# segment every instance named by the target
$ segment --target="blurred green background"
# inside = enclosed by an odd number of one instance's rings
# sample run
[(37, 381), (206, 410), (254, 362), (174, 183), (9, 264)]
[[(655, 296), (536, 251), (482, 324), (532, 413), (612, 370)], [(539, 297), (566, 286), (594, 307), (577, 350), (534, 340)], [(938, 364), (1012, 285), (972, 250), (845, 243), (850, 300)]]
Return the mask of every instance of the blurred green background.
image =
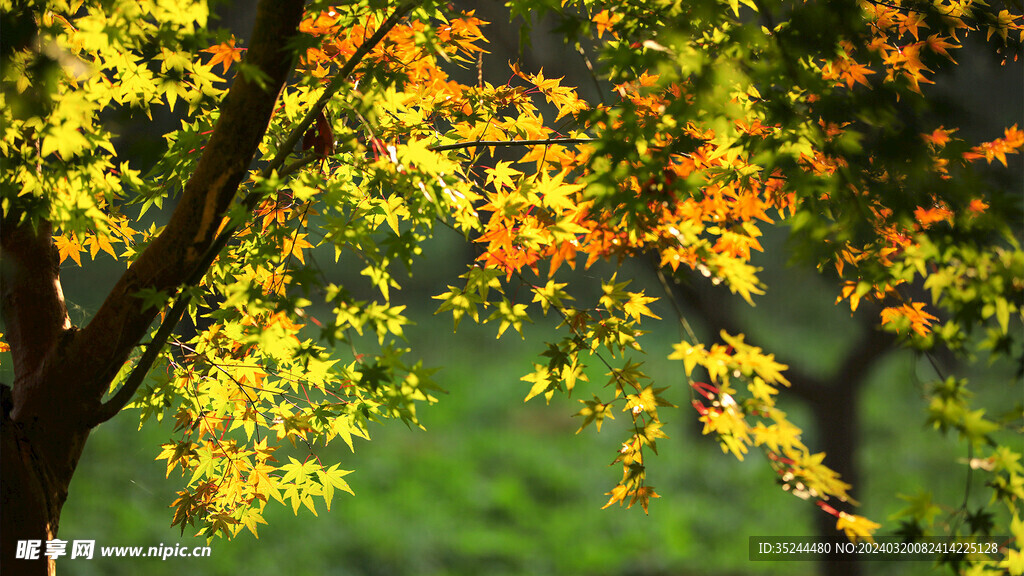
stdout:
[[(619, 466), (611, 466), (629, 418), (607, 421), (599, 434), (592, 427), (576, 435), (578, 398), (590, 398), (587, 388), (604, 386), (603, 370), (592, 367), (590, 384), (581, 383), (573, 399), (556, 396), (549, 407), (539, 398), (523, 404), (529, 385), (518, 380), (542, 352), (553, 323), (526, 326), (526, 342), (511, 332), (496, 341), (494, 327), (463, 322), (453, 336), (451, 316), (432, 314), (437, 302), (430, 299), (466, 265), (456, 240), (441, 231), (399, 295), (416, 323), (407, 333), (413, 357), (443, 368), (435, 378), (448, 392), (437, 405), (419, 411), (426, 430), (410, 429), (397, 422), (371, 428), (372, 441), (357, 441), (354, 455), (342, 444), (316, 450), (320, 457), (356, 471), (347, 478), (357, 495), (337, 494), (332, 510), (317, 518), (302, 508), (297, 518), (288, 507), (271, 502), (258, 540), (245, 533), (233, 541), (213, 540), (210, 558), (64, 560), (58, 563), (62, 574), (296, 574), (441, 576), (446, 575), (564, 575), (815, 574), (813, 562), (752, 562), (747, 559), (749, 536), (813, 536), (813, 517), (823, 512), (779, 488), (764, 458), (756, 450), (740, 463), (700, 434), (679, 364), (665, 359), (678, 337), (668, 305), (660, 301), (653, 311), (669, 321), (650, 324), (645, 364), (657, 384), (674, 386), (667, 397), (681, 408), (664, 413), (670, 438), (659, 442), (659, 455), (648, 457), (649, 481), (663, 497), (652, 501), (649, 516), (638, 508), (601, 508), (621, 472)], [(170, 426), (148, 426), (140, 432), (132, 413), (126, 413), (93, 432), (62, 515), (61, 538), (96, 540), (98, 546), (205, 545), (206, 541), (170, 528), (171, 502), (184, 481), (177, 473), (165, 480), (163, 462), (154, 461), (160, 443), (171, 437)], [(937, 500), (958, 504), (964, 489), (963, 446), (926, 428), (918, 373), (930, 370), (908, 352), (892, 354), (873, 371), (862, 401), (863, 437), (859, 459), (863, 481), (853, 490), (865, 516), (883, 522), (906, 504), (896, 495), (934, 489)], [(813, 274), (766, 260), (769, 293), (752, 310), (739, 302), (752, 338), (770, 343), (783, 361), (799, 362), (807, 371), (825, 371), (844, 351), (854, 321)], [(64, 275), (68, 294), (83, 294), (72, 312), (86, 316), (98, 303), (85, 296), (93, 284), (81, 269), (72, 268)], [(871, 563), (866, 574), (933, 574), (930, 563)], [(648, 294), (662, 294), (650, 273), (638, 268), (625, 271)], [(809, 415), (798, 403), (784, 404), (815, 446)], [(988, 383), (1006, 399), (1007, 387)]]

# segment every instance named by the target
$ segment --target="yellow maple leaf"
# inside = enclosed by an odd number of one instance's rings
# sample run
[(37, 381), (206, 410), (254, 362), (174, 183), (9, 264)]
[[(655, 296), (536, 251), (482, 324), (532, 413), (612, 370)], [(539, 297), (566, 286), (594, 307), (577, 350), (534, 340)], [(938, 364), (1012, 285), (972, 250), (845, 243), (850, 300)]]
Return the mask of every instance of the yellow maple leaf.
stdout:
[(647, 304), (658, 300), (654, 297), (646, 297), (642, 291), (639, 293), (629, 292), (629, 300), (623, 304), (624, 311), (636, 321), (640, 323), (641, 317), (645, 315), (657, 319), (661, 319), (648, 308)]
[(794, 471), (806, 486), (811, 495), (816, 497), (823, 496), (834, 496), (845, 502), (856, 505), (855, 501), (851, 499), (848, 492), (853, 486), (842, 481), (838, 473), (824, 465), (825, 452), (821, 452), (813, 454), (807, 453), (789, 456), (797, 462)]
[(801, 429), (793, 425), (787, 420), (783, 420), (765, 427), (764, 423), (758, 422), (756, 426), (751, 429), (754, 437), (754, 445), (759, 446), (764, 445), (774, 452), (792, 448), (800, 448), (804, 446), (800, 439)]
[(522, 172), (511, 168), (511, 162), (505, 161), (498, 161), (494, 168), (486, 168), (485, 171), (487, 175), (486, 182), (488, 184), (494, 183), (495, 190), (499, 191), (504, 188), (508, 188), (512, 189), (516, 188), (514, 179), (522, 174)]
[(1014, 16), (1006, 10), (1001, 10), (997, 16), (995, 24), (991, 25), (987, 27), (986, 42), (990, 39), (993, 34), (998, 35), (1004, 42), (1007, 40), (1008, 32), (1014, 21)]
[(86, 237), (84, 244), (89, 248), (90, 256), (94, 260), (100, 250), (102, 250), (116, 259), (117, 257), (112, 246), (110, 236), (99, 234), (91, 235), (91, 234)]
[(875, 542), (872, 535), (875, 530), (880, 529), (880, 524), (873, 522), (862, 516), (840, 512), (836, 526), (836, 530), (843, 530), (847, 537), (854, 542), (862, 541), (871, 542)]
[(537, 192), (543, 196), (542, 205), (555, 211), (571, 210), (577, 206), (573, 198), (576, 193), (585, 186), (582, 184), (568, 184), (564, 183), (564, 179), (566, 172), (562, 171), (552, 177), (550, 173), (544, 173), (541, 180), (537, 185)]
[(54, 239), (55, 244), (58, 249), (60, 264), (69, 257), (81, 266), (80, 252), (85, 251), (76, 235), (72, 234), (62, 234)]
[(624, 498), (629, 494), (629, 490), (623, 483), (615, 486), (612, 491), (605, 495), (610, 495), (610, 500), (601, 508), (603, 509), (607, 508), (616, 502), (622, 503)]
[(294, 255), (301, 263), (305, 263), (304, 258), (303, 249), (308, 248), (313, 248), (313, 245), (306, 240), (307, 234), (302, 233), (298, 233), (291, 237), (285, 238), (282, 247), (282, 254), (287, 256)]

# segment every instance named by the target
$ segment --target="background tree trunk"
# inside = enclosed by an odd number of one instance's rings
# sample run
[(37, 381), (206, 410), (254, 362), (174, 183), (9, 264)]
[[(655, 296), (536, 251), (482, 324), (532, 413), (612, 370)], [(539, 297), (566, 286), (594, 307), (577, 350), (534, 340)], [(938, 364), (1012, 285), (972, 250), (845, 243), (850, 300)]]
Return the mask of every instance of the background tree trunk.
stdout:
[[(785, 374), (791, 385), (789, 391), (807, 405), (814, 416), (815, 429), (812, 435), (813, 449), (827, 453), (826, 463), (857, 491), (861, 480), (856, 458), (861, 439), (859, 406), (860, 394), (871, 371), (891, 348), (895, 340), (894, 335), (874, 330), (872, 323), (876, 316), (861, 310), (860, 339), (844, 355), (832, 374), (824, 378), (808, 374), (797, 364), (787, 360), (789, 367)], [(707, 289), (699, 290), (690, 285), (678, 282), (671, 286), (673, 295), (689, 306), (710, 330), (723, 329), (733, 334), (747, 333), (722, 290)], [(821, 556), (818, 571), (822, 576), (860, 576), (864, 573), (863, 564), (844, 560), (837, 554)], [(844, 537), (836, 528), (836, 518), (815, 508), (815, 535), (820, 542)], [(846, 503), (829, 501), (836, 510), (853, 513), (853, 507)], [(756, 345), (749, 337), (746, 342)]]

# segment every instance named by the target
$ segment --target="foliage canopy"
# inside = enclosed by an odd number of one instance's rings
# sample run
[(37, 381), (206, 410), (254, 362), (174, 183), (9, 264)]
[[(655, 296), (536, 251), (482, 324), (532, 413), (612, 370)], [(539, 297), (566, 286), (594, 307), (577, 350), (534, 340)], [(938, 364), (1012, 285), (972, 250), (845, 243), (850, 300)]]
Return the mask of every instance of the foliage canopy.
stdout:
[[(271, 500), (316, 513), (349, 487), (340, 463), (321, 461), (315, 446), (368, 437), (368, 422), (394, 418), (418, 425), (417, 407), (437, 400), (432, 372), (403, 348), (404, 306), (391, 303), (402, 276), (438, 227), (452, 229), (477, 248), (479, 258), (436, 299), (453, 320), (495, 324), (498, 337), (540, 315), (555, 315), (562, 337), (541, 347), (541, 358), (524, 377), (527, 398), (580, 394), (580, 431), (618, 416), (633, 421), (615, 456), (623, 471), (606, 504), (647, 505), (659, 496), (647, 480), (649, 457), (663, 440), (669, 382), (651, 382), (643, 375), (643, 325), (660, 319), (649, 306), (659, 297), (635, 290), (614, 270), (627, 259), (653, 258), (660, 274), (723, 286), (751, 306), (766, 289), (755, 261), (766, 226), (789, 226), (795, 256), (833, 281), (838, 304), (872, 309), (881, 328), (927, 354), (938, 348), (1020, 362), (1024, 255), (1020, 247), (1020, 191), (996, 185), (991, 172), (1024, 148), (1024, 133), (1015, 125), (983, 142), (965, 142), (930, 105), (929, 86), (953, 65), (966, 38), (984, 37), (987, 50), (1012, 63), (1020, 56), (1024, 19), (1012, 2), (957, 0), (834, 1), (728, 0), (660, 1), (510, 0), (512, 17), (546, 13), (593, 73), (597, 97), (512, 62), (505, 85), (474, 80), (487, 50), (486, 21), (444, 3), (360, 1), (338, 6), (312, 1), (292, 37), (241, 39), (208, 29), (210, 11), (204, 1), (59, 0), (4, 7), (8, 20), (33, 31), (27, 39), (4, 38), (2, 222), (49, 233), (64, 267), (110, 257), (128, 266), (126, 289), (151, 335), (110, 371), (108, 400), (93, 423), (108, 419), (130, 401), (142, 421), (173, 419), (176, 433), (157, 456), (184, 476), (172, 523), (212, 536), (256, 532)], [(739, 460), (760, 451), (788, 491), (818, 504), (851, 539), (870, 539), (880, 524), (841, 509), (852, 488), (801, 440), (801, 430), (776, 404), (789, 382), (774, 354), (723, 330), (715, 341), (701, 342), (680, 314), (681, 338), (673, 350), (704, 432)], [(941, 432), (958, 432), (992, 500), (975, 514), (993, 522), (956, 522), (966, 508), (939, 519), (931, 506), (910, 505), (902, 529), (918, 535), (1015, 535), (1002, 567), (1022, 573), (1024, 471), (1019, 450), (1020, 406), (997, 416), (971, 404), (971, 384), (942, 373), (926, 389), (925, 419)], [(281, 90), (244, 163), (238, 193), (214, 171), (208, 180), (228, 195), (208, 198), (185, 217), (213, 242), (179, 247), (194, 272), (168, 282), (131, 275), (145, 253), (168, 255), (159, 238), (180, 214), (208, 149), (215, 147), (231, 81)], [(144, 170), (126, 161), (113, 118), (150, 116), (161, 107), (181, 116), (158, 162)], [(263, 43), (292, 54), (294, 72), (286, 83), (251, 61)], [(361, 272), (372, 291), (332, 281), (332, 266)], [(978, 573), (997, 562), (979, 558), (960, 567)], [(592, 302), (580, 296), (597, 274), (600, 293)], [(591, 364), (607, 371), (607, 383), (588, 382)]]

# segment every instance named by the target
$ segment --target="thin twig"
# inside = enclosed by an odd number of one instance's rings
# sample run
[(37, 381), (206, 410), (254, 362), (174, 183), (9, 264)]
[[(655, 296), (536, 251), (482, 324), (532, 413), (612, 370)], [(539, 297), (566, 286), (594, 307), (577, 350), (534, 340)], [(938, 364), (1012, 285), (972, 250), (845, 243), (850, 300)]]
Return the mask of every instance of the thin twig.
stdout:
[(263, 176), (267, 177), (284, 164), (287, 157), (291, 154), (293, 149), (327, 104), (342, 87), (365, 55), (370, 52), (405, 15), (420, 3), (419, 1), (402, 3), (370, 38), (363, 42), (335, 75), (321, 96), (295, 128), (293, 128), (284, 142), (279, 148), (277, 154), (263, 170)]
[(676, 297), (676, 293), (672, 289), (659, 263), (652, 259), (651, 263), (654, 269), (667, 298), (671, 304), (683, 330), (683, 336), (688, 338), (695, 343), (699, 341), (688, 321)]
[(307, 165), (318, 160), (324, 159), (324, 157), (318, 154), (310, 154), (299, 159), (281, 168), (278, 174), (279, 178), (283, 179)]
[(605, 91), (601, 85), (596, 71), (590, 59), (582, 45), (578, 41), (575, 47), (577, 51), (582, 57), (589, 72), (590, 77), (593, 82), (596, 89), (596, 92), (602, 104), (603, 105), (607, 106), (605, 95)]
[(555, 138), (551, 139), (519, 140), (480, 140), (441, 145), (428, 148), (433, 151), (443, 151), (476, 147), (504, 147), (538, 145), (576, 144), (593, 142), (599, 140), (594, 138)]

